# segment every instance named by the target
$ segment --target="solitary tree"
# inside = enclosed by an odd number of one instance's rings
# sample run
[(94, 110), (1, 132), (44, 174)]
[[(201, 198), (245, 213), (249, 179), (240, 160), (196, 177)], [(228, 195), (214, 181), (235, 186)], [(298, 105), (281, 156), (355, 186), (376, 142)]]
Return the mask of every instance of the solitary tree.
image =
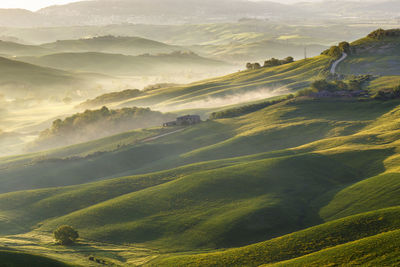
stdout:
[(65, 225), (57, 228), (54, 232), (54, 237), (56, 241), (62, 245), (69, 245), (74, 244), (79, 237), (79, 236), (78, 232), (71, 227), (72, 226)]

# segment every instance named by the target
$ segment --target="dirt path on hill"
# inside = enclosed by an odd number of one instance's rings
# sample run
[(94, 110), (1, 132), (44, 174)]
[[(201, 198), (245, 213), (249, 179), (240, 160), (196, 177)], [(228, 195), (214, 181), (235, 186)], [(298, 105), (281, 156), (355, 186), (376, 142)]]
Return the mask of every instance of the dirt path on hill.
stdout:
[(343, 53), (340, 59), (336, 60), (332, 65), (330, 71), (331, 74), (335, 74), (336, 73), (336, 69), (339, 63), (340, 63), (347, 58), (348, 54), (347, 56), (347, 53), (343, 52)]

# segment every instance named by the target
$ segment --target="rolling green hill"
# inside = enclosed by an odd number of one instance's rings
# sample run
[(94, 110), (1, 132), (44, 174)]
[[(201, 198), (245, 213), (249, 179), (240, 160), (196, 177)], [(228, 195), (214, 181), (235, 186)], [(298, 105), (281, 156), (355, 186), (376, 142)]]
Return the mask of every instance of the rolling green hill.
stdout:
[(183, 49), (179, 47), (151, 40), (138, 37), (117, 37), (110, 35), (108, 36), (103, 36), (83, 39), (75, 40), (60, 40), (56, 42), (41, 45), (41, 47), (55, 51), (62, 52), (99, 52), (117, 54), (131, 55), (135, 56), (147, 53), (152, 54), (169, 53)]
[(207, 107), (211, 107), (222, 106), (232, 104), (231, 101), (239, 101), (235, 98), (239, 98), (244, 102), (257, 99), (270, 97), (293, 90), (294, 91), (308, 87), (313, 80), (326, 75), (332, 58), (325, 56), (321, 56), (309, 59), (297, 61), (293, 63), (280, 66), (248, 71), (242, 71), (225, 76), (198, 82), (187, 85), (167, 88), (163, 88), (146, 92), (141, 96), (122, 103), (121, 106), (140, 105), (156, 105), (163, 108), (170, 107), (180, 108)]
[[(366, 213), (330, 222), (277, 238), (244, 247), (210, 253), (189, 255), (178, 255), (161, 258), (150, 263), (151, 266), (257, 266), (270, 263), (266, 266), (319, 266), (331, 264), (347, 264), (351, 263), (357, 265), (364, 263), (391, 263), (398, 262), (399, 252), (396, 246), (399, 237), (399, 207)], [(285, 260), (294, 258), (293, 260), (285, 261)]]
[[(382, 194), (392, 201), (379, 202), (380, 195), (352, 205), (352, 199), (347, 197), (345, 202), (340, 196), (364, 183), (371, 181), (370, 189), (361, 191), (356, 196), (363, 200), (363, 194), (374, 194), (374, 179), (386, 180), (392, 189), (396, 186), (396, 178), (389, 175), (377, 176), (384, 173), (397, 171), (396, 161), (398, 106), (398, 100), (384, 102), (371, 100), (365, 102), (337, 100), (292, 99), (240, 117), (205, 122), (166, 137), (144, 143), (128, 143), (123, 147), (116, 146), (108, 152), (85, 157), (79, 156), (84, 150), (77, 151), (78, 147), (58, 150), (43, 154), (2, 159), (2, 190), (11, 191), (22, 189), (79, 184), (113, 176), (117, 177), (130, 173), (147, 173), (152, 170), (173, 168), (180, 165), (185, 167), (162, 172), (109, 180), (71, 187), (38, 190), (4, 194), (0, 196), (0, 209), (3, 220), (1, 228), (10, 233), (38, 227), (43, 231), (51, 231), (59, 224), (69, 224), (79, 229), (84, 237), (110, 242), (128, 242), (141, 243), (169, 250), (183, 250), (240, 246), (262, 241), (345, 216), (398, 205), (400, 201), (395, 189)], [(112, 143), (117, 144), (127, 136), (115, 136)], [(111, 139), (102, 139), (99, 144), (111, 144)], [(344, 214), (340, 205), (345, 205), (350, 210)]]
[(168, 54), (129, 56), (118, 54), (109, 54), (93, 52), (87, 52), (85, 53), (65, 53), (48, 55), (40, 57), (24, 57), (18, 58), (19, 60), (42, 66), (73, 71), (101, 73), (111, 75), (130, 76), (153, 75), (192, 72), (209, 72), (217, 68), (222, 68), (226, 70), (232, 68), (228, 64), (220, 61), (204, 58), (190, 52), (173, 52)]
[[(384, 36), (381, 38), (373, 38), (372, 33), (368, 36), (356, 41), (351, 44), (353, 53), (342, 63), (338, 66), (338, 73), (345, 74), (368, 74), (386, 76), (400, 75), (400, 35), (394, 36)], [(400, 30), (396, 31), (400, 32)]]
[[(399, 261), (400, 253), (396, 246), (399, 238), (400, 176), (399, 160), (400, 102), (398, 95), (392, 98), (354, 97), (318, 97), (302, 92), (289, 97), (283, 97), (263, 103), (257, 103), (257, 108), (238, 108), (234, 116), (215, 116), (201, 123), (185, 127), (159, 127), (132, 131), (86, 143), (36, 153), (0, 158), (0, 235), (33, 234), (47, 236), (59, 226), (67, 224), (77, 229), (84, 239), (123, 246), (133, 244), (158, 251), (146, 260), (150, 266), (258, 266), (264, 264), (315, 266), (334, 264), (372, 264), (395, 265)], [(184, 86), (165, 87), (146, 91), (124, 104), (150, 104), (166, 107), (188, 104), (192, 113), (201, 112), (195, 102), (220, 96), (228, 106), (228, 95), (238, 94), (245, 101), (248, 93), (257, 89), (284, 88), (292, 91), (309, 87), (312, 81), (321, 78), (329, 78), (327, 71), (333, 59), (324, 55), (275, 67), (245, 71)], [(374, 91), (396, 83), (398, 76), (374, 77), (363, 85), (362, 89)], [(108, 250), (108, 256), (127, 262), (126, 258)]]
[(356, 266), (356, 265), (379, 266), (397, 266), (399, 263), (399, 252), (397, 244), (400, 240), (400, 230), (387, 232), (374, 236), (351, 242), (332, 248), (327, 249), (292, 260), (270, 265), (262, 265), (265, 266), (303, 266), (342, 265), (351, 265)]

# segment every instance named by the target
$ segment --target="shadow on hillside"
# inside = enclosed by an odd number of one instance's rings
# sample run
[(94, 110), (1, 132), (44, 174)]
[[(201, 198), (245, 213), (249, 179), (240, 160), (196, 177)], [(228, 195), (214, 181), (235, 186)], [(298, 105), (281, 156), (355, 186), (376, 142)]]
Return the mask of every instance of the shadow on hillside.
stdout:
[(349, 151), (333, 155), (327, 156), (330, 160), (343, 163), (349, 166), (352, 170), (354, 174), (352, 179), (343, 179), (340, 184), (331, 189), (329, 189), (318, 198), (310, 202), (310, 205), (314, 212), (315, 219), (320, 221), (318, 223), (324, 223), (325, 221), (320, 214), (320, 210), (331, 202), (338, 193), (344, 189), (366, 179), (382, 174), (386, 170), (383, 162), (387, 158), (397, 153), (394, 148), (389, 148), (387, 149), (375, 149), (363, 151)]

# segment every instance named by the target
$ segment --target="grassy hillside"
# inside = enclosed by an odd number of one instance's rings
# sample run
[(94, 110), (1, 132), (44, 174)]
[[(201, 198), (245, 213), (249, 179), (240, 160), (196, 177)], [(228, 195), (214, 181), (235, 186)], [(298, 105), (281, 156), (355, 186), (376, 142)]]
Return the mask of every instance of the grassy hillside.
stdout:
[(128, 56), (120, 54), (111, 54), (92, 52), (84, 53), (64, 53), (48, 55), (40, 57), (25, 57), (19, 58), (19, 60), (42, 66), (74, 71), (101, 73), (112, 75), (130, 76), (153, 75), (192, 72), (209, 72), (213, 69), (218, 68), (231, 68), (228, 64), (220, 61), (204, 58), (190, 52), (174, 52), (166, 54), (132, 56)]
[(289, 90), (296, 90), (308, 87), (312, 80), (317, 79), (319, 75), (324, 76), (326, 73), (332, 59), (325, 56), (320, 56), (310, 59), (297, 61), (290, 64), (286, 64), (281, 66), (248, 71), (242, 71), (229, 75), (194, 83), (190, 85), (167, 88), (163, 88), (159, 90), (152, 90), (138, 97), (126, 102), (120, 105), (157, 105), (161, 107), (167, 107), (171, 106), (184, 108), (221, 106), (231, 104), (239, 98), (244, 102), (273, 96)]
[[(87, 180), (104, 177), (126, 175), (164, 169), (195, 162), (241, 156), (295, 147), (325, 138), (349, 135), (364, 127), (398, 105), (397, 101), (382, 102), (378, 101), (365, 102), (333, 101), (314, 101), (306, 100), (300, 101), (293, 100), (271, 106), (259, 111), (240, 117), (210, 121), (188, 128), (183, 131), (152, 142), (141, 144), (125, 142), (132, 133), (98, 141), (99, 152), (112, 140), (116, 150), (111, 154), (101, 154), (75, 161), (61, 160), (70, 156), (79, 156), (80, 154), (71, 153), (69, 149), (64, 149), (59, 152), (45, 152), (38, 155), (27, 155), (4, 158), (1, 160), (3, 189), (7, 187), (5, 181), (27, 186), (23, 181), (27, 175), (31, 177), (30, 182), (40, 187), (47, 187), (49, 182), (53, 185), (57, 184), (56, 180), (66, 182), (71, 175), (76, 178)], [(56, 169), (58, 174), (56, 178), (50, 171), (43, 172), (43, 167), (47, 170)], [(87, 171), (85, 165), (97, 166), (95, 171)], [(125, 158), (137, 158), (141, 161), (126, 160)], [(119, 142), (124, 145), (120, 149), (116, 149)], [(57, 162), (50, 162), (53, 158), (62, 159)], [(110, 164), (115, 164), (112, 168), (106, 167)], [(298, 135), (292, 135), (293, 131), (297, 131)], [(353, 105), (359, 106), (356, 110)]]
[(153, 54), (164, 53), (170, 53), (178, 50), (182, 50), (180, 47), (138, 37), (117, 37), (110, 35), (104, 36), (75, 40), (60, 40), (56, 42), (41, 45), (41, 47), (59, 52), (98, 52), (131, 55), (135, 56), (147, 53)]
[[(2, 159), (2, 192), (84, 183), (101, 179), (170, 168), (187, 165), (181, 168), (153, 174), (146, 174), (63, 188), (52, 188), (0, 195), (2, 230), (9, 233), (40, 227), (41, 231), (50, 231), (62, 224), (70, 224), (77, 228), (84, 237), (101, 241), (142, 243), (162, 249), (179, 250), (241, 246), (262, 241), (345, 216), (400, 204), (396, 190), (376, 194), (374, 190), (383, 191), (373, 183), (388, 184), (392, 190), (396, 184), (396, 176), (379, 175), (386, 172), (396, 172), (397, 160), (398, 100), (384, 101), (313, 100), (300, 98), (286, 101), (243, 116), (206, 122), (162, 138), (142, 143), (129, 142), (124, 146), (87, 157), (78, 156), (86, 151), (79, 146), (43, 154)], [(97, 145), (117, 144), (130, 134), (98, 141)], [(97, 146), (88, 144), (86, 152), (91, 148), (94, 154)], [(375, 194), (376, 198), (366, 198), (363, 194)], [(353, 196), (342, 199), (344, 193)], [(386, 197), (391, 201), (379, 202)], [(68, 159), (72, 154), (79, 157)], [(370, 189), (358, 190), (357, 187)]]
[[(149, 263), (154, 266), (257, 266), (264, 264), (321, 265), (335, 263), (389, 264), (398, 261), (399, 255), (393, 244), (398, 241), (400, 199), (399, 168), (400, 98), (378, 99), (366, 97), (313, 97), (300, 94), (261, 104), (231, 116), (217, 116), (198, 124), (186, 127), (160, 127), (133, 131), (82, 144), (38, 153), (0, 158), (0, 234), (18, 234), (33, 231), (46, 237), (59, 226), (66, 224), (73, 226), (84, 239), (115, 244), (133, 244), (157, 250), (164, 255)], [(240, 72), (184, 86), (152, 88), (123, 104), (151, 104), (178, 109), (188, 103), (195, 114), (198, 101), (223, 99), (226, 106), (230, 95), (239, 95), (242, 101), (251, 101), (248, 93), (258, 92), (264, 97), (271, 94), (271, 88), (294, 90), (307, 88), (312, 81), (326, 75), (333, 58), (325, 55), (275, 67)], [(363, 85), (363, 89), (375, 90), (395, 83), (396, 76), (375, 77)], [(67, 119), (67, 126), (79, 125), (79, 120)], [(109, 110), (105, 108), (95, 113), (95, 117)], [(83, 120), (93, 121), (88, 111)], [(63, 121), (58, 121), (53, 127), (63, 126)]]
[[(381, 258), (375, 257), (376, 262), (383, 259), (385, 263), (398, 261), (399, 252), (395, 248), (400, 226), (398, 218), (400, 209), (397, 207), (353, 216), (327, 223), (277, 238), (244, 247), (209, 253), (189, 255), (177, 255), (158, 259), (150, 263), (150, 266), (259, 266), (263, 264), (274, 263), (278, 266), (318, 266), (330, 264), (346, 264), (352, 261), (356, 264), (373, 262), (375, 256), (381, 256)], [(292, 258), (299, 258), (289, 261), (283, 261)], [(389, 255), (385, 260), (384, 254)]]
[(340, 265), (344, 265), (357, 266), (361, 265), (370, 266), (397, 266), (400, 261), (399, 257), (400, 253), (397, 245), (400, 240), (400, 229), (359, 240), (311, 254), (293, 260), (285, 261), (280, 263), (262, 266), (317, 266)]
[[(117, 150), (112, 158), (113, 163), (119, 161), (118, 166), (122, 167), (123, 155), (145, 153), (142, 159), (146, 164), (137, 165), (132, 161), (129, 166), (123, 167), (129, 169), (133, 172), (144, 172), (149, 170), (172, 167), (177, 164), (182, 164), (207, 160), (246, 155), (294, 147), (325, 138), (351, 134), (364, 127), (384, 114), (394, 109), (398, 105), (397, 101), (382, 102), (378, 101), (365, 102), (333, 101), (309, 101), (288, 101), (242, 117), (212, 121), (207, 122), (171, 136), (144, 145), (127, 144), (123, 150)], [(84, 161), (78, 162), (60, 162), (60, 164), (41, 162), (23, 168), (17, 167), (31, 161), (36, 162), (37, 155), (27, 155), (23, 157), (2, 158), (2, 166), (17, 166), (14, 170), (4, 168), (3, 173), (17, 180), (25, 176), (25, 171), (36, 177), (35, 168), (38, 172), (45, 166), (62, 166), (66, 171), (71, 168), (75, 169), (74, 164), (85, 165)], [(155, 151), (165, 152), (171, 156), (162, 161), (155, 161), (153, 157)], [(110, 155), (98, 155), (93, 163), (107, 161)], [(53, 152), (40, 154), (40, 158), (59, 158)], [(109, 169), (106, 173), (115, 173), (115, 169)], [(299, 133), (295, 136), (290, 134), (295, 130)], [(75, 177), (80, 176), (79, 172), (74, 170)], [(59, 170), (60, 179), (65, 175)], [(99, 142), (106, 145), (107, 139)], [(113, 143), (119, 142), (117, 137)], [(355, 117), (350, 120), (350, 114)], [(346, 138), (339, 142), (346, 142)], [(40, 172), (40, 176), (47, 175)], [(357, 105), (357, 110), (353, 107)], [(67, 157), (67, 153), (62, 157)]]
[(351, 44), (353, 52), (351, 54), (343, 63), (339, 64), (337, 71), (342, 74), (366, 74), (390, 76), (396, 75), (400, 75), (400, 56), (399, 58), (400, 50), (400, 35), (398, 36), (386, 36), (382, 38), (376, 38), (369, 36), (356, 41)]

